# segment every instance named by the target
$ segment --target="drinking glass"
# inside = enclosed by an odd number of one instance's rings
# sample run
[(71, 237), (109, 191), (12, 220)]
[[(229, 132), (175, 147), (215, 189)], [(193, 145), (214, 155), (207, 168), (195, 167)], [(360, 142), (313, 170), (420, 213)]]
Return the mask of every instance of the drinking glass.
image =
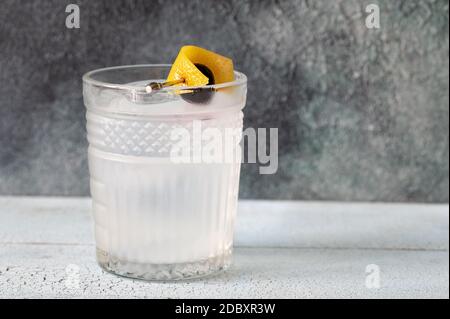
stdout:
[[(90, 187), (94, 220), (97, 261), (103, 269), (119, 275), (148, 280), (172, 280), (199, 277), (228, 268), (231, 262), (234, 226), (237, 204), (240, 168), (240, 149), (239, 142), (242, 133), (243, 113), (246, 99), (247, 81), (244, 74), (236, 72), (234, 82), (193, 88), (175, 86), (148, 93), (144, 86), (151, 81), (165, 81), (171, 65), (135, 65), (100, 69), (89, 72), (83, 76), (83, 95), (86, 109)], [(197, 104), (193, 98), (199, 94), (209, 94), (210, 100)], [(212, 160), (204, 155), (214, 149), (216, 153)], [(234, 135), (231, 143), (228, 135)]]

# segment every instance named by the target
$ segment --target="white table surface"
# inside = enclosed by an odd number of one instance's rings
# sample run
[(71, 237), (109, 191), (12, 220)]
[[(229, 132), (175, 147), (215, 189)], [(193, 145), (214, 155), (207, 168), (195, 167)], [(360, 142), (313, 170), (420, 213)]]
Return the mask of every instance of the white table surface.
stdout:
[[(449, 298), (449, 205), (299, 202), (285, 201), (240, 201), (235, 239), (234, 265), (229, 271), (204, 279), (172, 283), (153, 283), (120, 278), (104, 272), (96, 265), (90, 211), (90, 198), (11, 197), (0, 197), (0, 298), (171, 298), (437, 298)], [(373, 264), (379, 268), (380, 288), (366, 288), (366, 267)]]

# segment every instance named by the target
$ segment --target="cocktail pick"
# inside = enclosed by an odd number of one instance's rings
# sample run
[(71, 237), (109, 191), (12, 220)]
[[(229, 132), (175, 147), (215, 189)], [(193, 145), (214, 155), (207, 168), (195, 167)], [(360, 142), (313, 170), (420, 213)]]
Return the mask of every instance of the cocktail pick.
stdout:
[(150, 83), (146, 85), (145, 89), (147, 93), (151, 93), (153, 91), (159, 90), (165, 87), (171, 86), (183, 83), (186, 81), (184, 79), (180, 79), (178, 80), (162, 82), (150, 82)]
[[(200, 87), (198, 88), (192, 88), (188, 90), (180, 88), (176, 93), (180, 94), (181, 98), (190, 103), (199, 104), (207, 104), (211, 99), (215, 91), (215, 89), (211, 87), (204, 88)], [(151, 82), (145, 86), (146, 93), (150, 94), (163, 88), (187, 82), (182, 78), (180, 79), (163, 82)], [(210, 84), (214, 84), (214, 78), (211, 72), (207, 69), (200, 65), (195, 65), (198, 67), (202, 67), (202, 70), (209, 80)]]

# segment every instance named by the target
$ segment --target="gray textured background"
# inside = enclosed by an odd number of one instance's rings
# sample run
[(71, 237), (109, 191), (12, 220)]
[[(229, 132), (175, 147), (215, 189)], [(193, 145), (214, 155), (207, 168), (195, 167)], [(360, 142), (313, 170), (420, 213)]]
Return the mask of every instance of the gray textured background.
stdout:
[[(1, 0), (0, 16), (0, 194), (67, 195), (88, 195), (89, 189), (86, 154), (85, 123), (81, 89), (81, 76), (85, 71), (106, 66), (140, 63), (166, 63), (172, 61), (182, 44), (196, 44), (232, 57), (237, 68), (249, 76), (249, 88), (245, 125), (255, 127), (278, 127), (280, 139), (280, 166), (277, 175), (259, 176), (255, 165), (243, 165), (240, 197), (257, 198), (439, 202), (449, 202), (449, 55), (448, 1), (351, 1), (241, 1), (31, 1)], [(65, 5), (76, 2), (81, 8), (81, 29), (65, 29)], [(365, 5), (378, 2), (381, 10), (381, 30), (365, 28)]]

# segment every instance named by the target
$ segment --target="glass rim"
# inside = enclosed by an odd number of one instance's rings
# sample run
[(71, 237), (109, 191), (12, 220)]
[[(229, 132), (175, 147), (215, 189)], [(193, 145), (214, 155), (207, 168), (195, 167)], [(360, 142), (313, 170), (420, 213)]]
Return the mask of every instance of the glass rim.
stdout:
[[(132, 85), (115, 83), (97, 80), (91, 77), (98, 73), (102, 72), (118, 70), (122, 69), (141, 68), (146, 68), (144, 67), (153, 68), (158, 68), (156, 67), (165, 68), (170, 68), (173, 64), (136, 64), (134, 65), (124, 65), (107, 67), (96, 69), (89, 71), (82, 76), (83, 83), (89, 84), (94, 86), (98, 86), (106, 88), (113, 89), (131, 91), (136, 91), (137, 89), (141, 89), (145, 92), (145, 87), (137, 87)], [(184, 90), (207, 89), (218, 89), (237, 86), (243, 85), (247, 83), (247, 79), (246, 75), (238, 71), (234, 70), (235, 76), (235, 80), (228, 82), (218, 84), (199, 86), (177, 86), (165, 87), (157, 91), (161, 92), (166, 91), (166, 92)]]

